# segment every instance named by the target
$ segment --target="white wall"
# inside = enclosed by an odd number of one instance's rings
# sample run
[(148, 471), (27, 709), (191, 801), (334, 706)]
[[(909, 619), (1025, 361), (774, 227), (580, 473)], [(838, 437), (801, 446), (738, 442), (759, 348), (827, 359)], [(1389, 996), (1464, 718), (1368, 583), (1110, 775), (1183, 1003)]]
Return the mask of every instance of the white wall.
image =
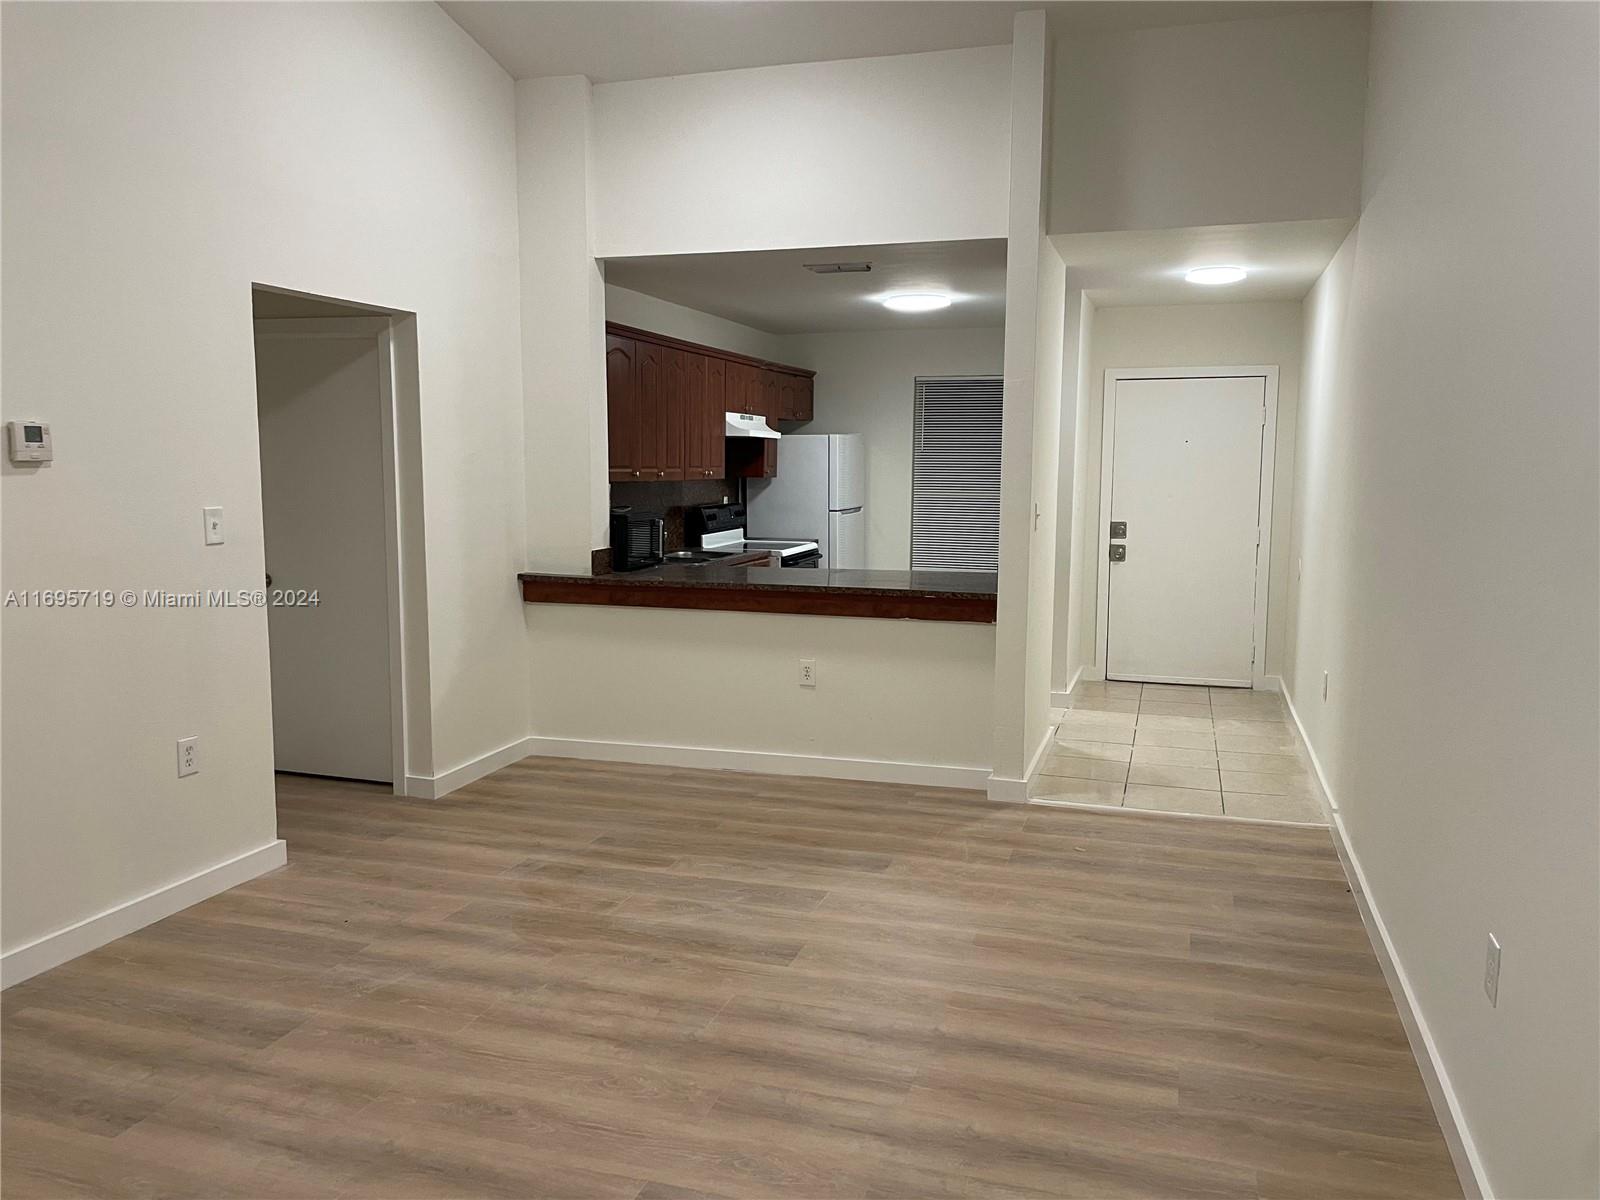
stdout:
[[(1600, 1193), (1600, 1069), (1597, 1060), (1600, 718), (1595, 664), (1600, 661), (1596, 329), (1599, 324), (1596, 104), (1600, 11), (1591, 5), (1382, 5), (1375, 11), (1364, 211), (1358, 227), (1309, 297), (1294, 537), (1304, 561), (1286, 670), (1289, 691), (1339, 807), (1339, 817), (1456, 1098), (1491, 1194), (1509, 1197), (1577, 1197)], [(1481, 987), (1488, 934), (1504, 944), (1498, 1008), (1490, 1008)]]
[(599, 257), (971, 239), (1006, 235), (1007, 132), (1010, 46), (995, 47), (781, 66), (597, 85), (594, 90), (595, 247)]
[(669, 336), (745, 355), (802, 366), (806, 364), (793, 357), (792, 339), (739, 323), (709, 313), (609, 284), (605, 288), (605, 319)]
[[(1300, 301), (1100, 308), (1095, 310), (1084, 426), (1082, 476), (1087, 533), (1076, 554), (1089, 601), (1084, 617), (1082, 655), (1091, 664), (1095, 656), (1096, 616), (1093, 603), (1101, 564), (1099, 547), (1100, 503), (1105, 371), (1112, 368), (1274, 365), (1279, 367), (1279, 403), (1274, 478), (1274, 527), (1269, 559), (1266, 671), (1270, 675), (1281, 673), (1288, 607), (1288, 585), (1291, 572), (1290, 533), (1301, 354), (1302, 305)], [(1065, 654), (1057, 657), (1058, 687), (1071, 678)]]
[[(441, 770), (525, 735), (528, 723), (520, 607), (513, 578), (524, 557), (512, 83), (484, 52), (434, 5), (7, 5), (4, 9), (4, 415), (52, 421), (57, 460), (42, 471), (4, 470), (4, 588), (250, 588), (263, 574), (251, 296), (252, 281), (417, 312), (434, 740), (426, 749)], [(275, 839), (266, 614), (258, 609), (154, 611), (4, 611), (4, 946), (9, 950)], [(175, 738), (201, 737), (202, 772), (176, 779)], [(227, 544), (202, 546), (200, 509), (225, 507)]]
[(1089, 465), (1099, 463), (1099, 448), (1089, 441), (1095, 306), (1068, 270), (1065, 284), (1067, 296), (1067, 341), (1064, 368), (1072, 377), (1070, 397), (1064, 387), (1060, 437), (1061, 481), (1057, 494), (1056, 626), (1052, 650), (1052, 692), (1069, 692), (1080, 678), (1094, 670), (1094, 627), (1097, 616), (1096, 573), (1099, 547), (1095, 528), (1098, 505), (1098, 470), (1094, 477), (1095, 491), (1089, 491)]
[(1095, 33), (1071, 30), (1059, 39), (1055, 75), (1050, 232), (1072, 232), (1168, 228), (1354, 216), (1358, 208), (1368, 15), (1364, 6), (1339, 11), (1151, 29)]
[[(992, 625), (811, 616), (543, 605), (527, 607), (536, 737), (587, 743), (579, 747), (553, 745), (551, 751), (646, 761), (667, 759), (662, 747), (688, 747), (714, 751), (687, 759), (699, 765), (748, 766), (714, 752), (835, 759), (845, 776), (869, 774), (874, 764), (916, 768), (929, 781), (979, 787), (989, 768), (994, 632)], [(796, 683), (801, 658), (816, 659), (817, 687), (803, 690)], [(801, 763), (797, 774), (819, 766)]]
[(592, 550), (607, 545), (609, 447), (605, 405), (603, 325), (605, 302), (602, 271), (592, 255), (590, 158), (591, 94), (589, 81), (580, 75), (518, 81), (516, 85), (516, 150), (521, 289), (521, 355), (523, 379), (526, 529), (526, 552), (520, 569), (589, 572)]
[(868, 516), (866, 564), (869, 569), (908, 570), (910, 566), (912, 447), (915, 406), (915, 379), (919, 376), (965, 375), (1000, 375), (1003, 369), (1004, 332), (1003, 328), (886, 330), (800, 335), (784, 338), (783, 359), (816, 370), (815, 419), (800, 432), (860, 434), (867, 450)]
[(1004, 406), (994, 705), (994, 767), (990, 795), (1015, 800), (1025, 798), (1024, 783), (1048, 736), (1049, 680), (1052, 658), (1054, 568), (1061, 400), (1061, 374), (1065, 313), (1065, 270), (1061, 256), (1044, 235), (1044, 166), (1050, 103), (1050, 46), (1043, 12), (1026, 12), (1014, 19), (1004, 374)]

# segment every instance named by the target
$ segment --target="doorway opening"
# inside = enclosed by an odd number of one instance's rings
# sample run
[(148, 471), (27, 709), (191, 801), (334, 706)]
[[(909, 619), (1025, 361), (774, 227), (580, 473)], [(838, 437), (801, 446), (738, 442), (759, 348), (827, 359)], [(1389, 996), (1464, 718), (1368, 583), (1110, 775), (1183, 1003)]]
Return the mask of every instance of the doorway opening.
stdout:
[(416, 457), (414, 317), (407, 313), (256, 285), (252, 294), (275, 772), (375, 782), (405, 795), (410, 774), (415, 655), (407, 655), (408, 619), (414, 622), (421, 547), (409, 546), (405, 533), (420, 528), (420, 473)]

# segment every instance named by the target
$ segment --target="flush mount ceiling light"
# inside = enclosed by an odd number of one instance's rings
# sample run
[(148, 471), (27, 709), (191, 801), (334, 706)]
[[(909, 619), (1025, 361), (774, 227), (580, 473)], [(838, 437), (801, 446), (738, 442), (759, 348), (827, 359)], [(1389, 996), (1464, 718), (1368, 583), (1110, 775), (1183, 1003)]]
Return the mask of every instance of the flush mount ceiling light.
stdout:
[(928, 312), (950, 307), (951, 299), (948, 295), (937, 293), (900, 293), (883, 297), (881, 302), (885, 307), (897, 312), (916, 313)]
[(1186, 272), (1185, 279), (1191, 283), (1210, 286), (1226, 285), (1239, 282), (1247, 278), (1247, 272), (1243, 267), (1228, 265), (1218, 265), (1195, 268)]

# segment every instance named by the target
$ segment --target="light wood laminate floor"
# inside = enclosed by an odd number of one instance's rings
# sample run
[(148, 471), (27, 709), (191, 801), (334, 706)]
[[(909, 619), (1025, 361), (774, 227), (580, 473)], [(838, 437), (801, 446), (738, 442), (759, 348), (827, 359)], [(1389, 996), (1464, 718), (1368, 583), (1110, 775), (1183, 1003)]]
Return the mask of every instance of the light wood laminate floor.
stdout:
[(794, 1197), (1446, 1196), (1460, 1193), (1416, 1066), (1325, 830), (990, 803), (970, 792), (530, 759), (440, 801), (399, 800), (376, 787), (281, 777), (279, 813), (291, 864), (4, 993), (3, 1191), (8, 1200), (39, 1196)]

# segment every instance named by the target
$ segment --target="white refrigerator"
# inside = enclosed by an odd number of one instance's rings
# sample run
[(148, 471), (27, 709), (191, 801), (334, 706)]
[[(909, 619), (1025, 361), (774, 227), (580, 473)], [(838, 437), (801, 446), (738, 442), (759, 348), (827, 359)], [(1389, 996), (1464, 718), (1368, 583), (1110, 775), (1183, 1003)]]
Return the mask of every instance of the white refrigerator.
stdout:
[(863, 569), (865, 565), (865, 458), (860, 434), (784, 434), (777, 444), (777, 477), (750, 481), (747, 490), (747, 520), (750, 537), (812, 539), (819, 543), (822, 569)]

